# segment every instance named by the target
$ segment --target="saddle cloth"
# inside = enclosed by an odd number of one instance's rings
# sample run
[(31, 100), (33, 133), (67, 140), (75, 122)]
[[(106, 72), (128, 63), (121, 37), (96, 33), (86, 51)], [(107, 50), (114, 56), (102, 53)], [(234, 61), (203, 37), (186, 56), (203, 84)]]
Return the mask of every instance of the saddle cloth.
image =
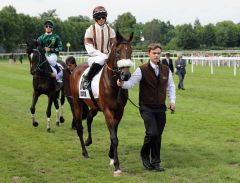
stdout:
[[(79, 98), (91, 99), (88, 89), (83, 86), (83, 76), (84, 76), (88, 73), (89, 69), (89, 66), (83, 73), (81, 77), (80, 76), (79, 85)], [(102, 75), (103, 67), (98, 74), (96, 74), (93, 78), (91, 83), (91, 87), (94, 98), (98, 98), (99, 96), (99, 84), (101, 73)]]

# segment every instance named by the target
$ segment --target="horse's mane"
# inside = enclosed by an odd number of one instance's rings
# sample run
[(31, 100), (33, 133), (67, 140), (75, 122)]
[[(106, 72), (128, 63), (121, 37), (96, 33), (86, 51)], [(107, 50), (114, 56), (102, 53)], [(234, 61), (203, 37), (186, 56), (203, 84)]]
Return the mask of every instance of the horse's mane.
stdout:
[(33, 50), (38, 48), (39, 46), (40, 48), (40, 44), (37, 39), (31, 39), (27, 41), (26, 42), (27, 47), (26, 50), (27, 54), (30, 55)]

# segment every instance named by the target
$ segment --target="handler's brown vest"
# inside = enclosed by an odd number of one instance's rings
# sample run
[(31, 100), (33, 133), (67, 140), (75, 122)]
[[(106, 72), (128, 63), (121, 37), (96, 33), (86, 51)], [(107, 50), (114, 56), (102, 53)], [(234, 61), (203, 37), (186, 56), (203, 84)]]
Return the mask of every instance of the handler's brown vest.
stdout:
[(140, 82), (139, 102), (140, 105), (165, 105), (166, 95), (166, 90), (168, 82), (169, 70), (169, 69), (166, 65), (160, 64), (159, 65), (159, 73), (158, 78), (156, 75), (154, 71), (149, 62), (145, 64), (144, 64), (140, 67), (142, 74), (142, 78)]

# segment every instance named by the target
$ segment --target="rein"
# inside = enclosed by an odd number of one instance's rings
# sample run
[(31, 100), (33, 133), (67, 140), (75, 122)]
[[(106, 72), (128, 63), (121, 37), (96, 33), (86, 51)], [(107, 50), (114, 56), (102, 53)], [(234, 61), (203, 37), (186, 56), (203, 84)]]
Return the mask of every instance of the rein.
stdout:
[(136, 105), (128, 96), (128, 99), (132, 105), (136, 107), (136, 108), (140, 108), (140, 106)]
[(37, 49), (33, 49), (33, 51), (35, 51), (39, 53), (38, 58), (37, 69), (40, 69), (40, 65), (41, 67), (46, 61), (45, 59), (41, 64), (41, 54), (39, 50)]
[(113, 69), (106, 63), (105, 65), (106, 65), (109, 70), (110, 70), (115, 74), (119, 74), (120, 70), (119, 68)]

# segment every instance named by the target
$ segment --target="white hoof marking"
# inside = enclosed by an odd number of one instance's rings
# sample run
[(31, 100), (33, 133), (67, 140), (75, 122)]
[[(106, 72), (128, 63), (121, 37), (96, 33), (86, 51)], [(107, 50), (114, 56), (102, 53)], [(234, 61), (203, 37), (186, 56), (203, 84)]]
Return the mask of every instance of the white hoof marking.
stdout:
[(110, 159), (110, 163), (109, 164), (110, 166), (114, 165), (114, 159)]
[(122, 175), (122, 171), (120, 169), (116, 171), (114, 171), (114, 177), (121, 176)]

